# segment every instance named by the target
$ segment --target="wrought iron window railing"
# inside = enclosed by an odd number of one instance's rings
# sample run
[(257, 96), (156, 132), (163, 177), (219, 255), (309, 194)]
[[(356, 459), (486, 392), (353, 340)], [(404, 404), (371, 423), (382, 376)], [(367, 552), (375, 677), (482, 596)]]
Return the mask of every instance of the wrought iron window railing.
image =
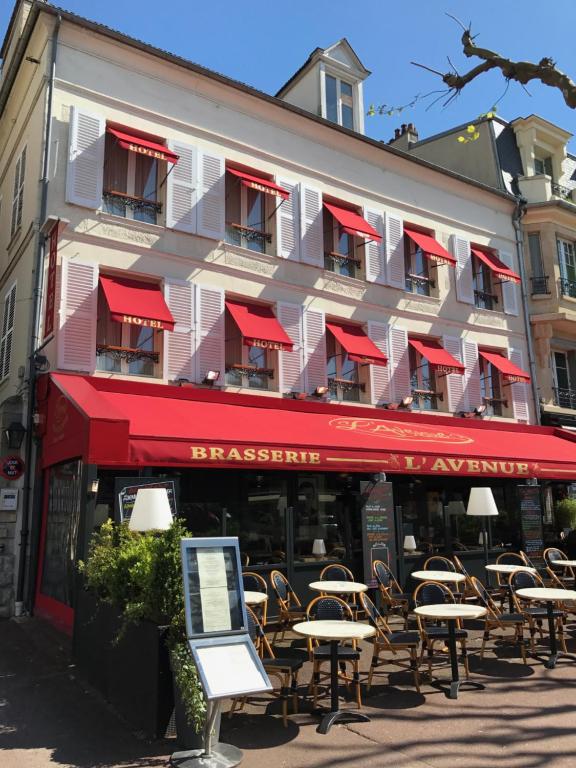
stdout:
[(409, 273), (405, 274), (405, 280), (406, 290), (409, 292), (417, 292), (423, 295), (430, 295), (430, 289), (436, 288), (434, 280), (428, 277), (416, 275)]
[(96, 356), (104, 355), (113, 360), (119, 361), (124, 360), (129, 364), (138, 360), (149, 360), (156, 364), (159, 362), (159, 353), (157, 352), (133, 348), (102, 344), (97, 344), (96, 349)]
[(561, 388), (553, 388), (554, 396), (554, 404), (558, 406), (576, 410), (576, 390)]
[(531, 277), (530, 279), (532, 284), (531, 293), (533, 295), (545, 295), (550, 294), (549, 285), (549, 278), (546, 274), (546, 276)]
[(249, 247), (253, 242), (260, 246), (262, 252), (266, 251), (266, 244), (272, 243), (272, 234), (264, 231), (234, 223), (226, 223), (226, 241), (231, 244), (243, 247)]
[(493, 310), (495, 306), (498, 302), (498, 297), (494, 294), (484, 291), (475, 289), (474, 292), (475, 302), (475, 306), (479, 308), (489, 310)]
[(508, 407), (508, 401), (505, 399), (497, 397), (483, 397), (482, 399), (484, 404), (488, 407), (493, 415), (501, 416), (503, 409)]
[(154, 201), (120, 192), (113, 190), (108, 190), (103, 192), (103, 200), (108, 204), (108, 208), (116, 209), (120, 208), (124, 210), (131, 209), (136, 214), (141, 213), (153, 218), (155, 221), (155, 217), (162, 212), (162, 205), (159, 201)]
[(361, 266), (361, 261), (347, 255), (334, 252), (326, 252), (324, 255), (324, 268), (329, 271), (338, 272), (346, 276), (355, 278)]
[(572, 281), (565, 278), (560, 278), (559, 280), (560, 290), (562, 295), (571, 297), (572, 298), (576, 298), (576, 281)]
[(571, 189), (569, 188), (554, 182), (552, 182), (551, 187), (552, 194), (567, 200), (571, 200)]
[(328, 378), (327, 382), (330, 393), (338, 397), (343, 400), (352, 401), (359, 401), (360, 397), (360, 393), (365, 391), (365, 384), (351, 380), (332, 377), (334, 378)]
[(422, 389), (414, 388), (410, 391), (414, 399), (411, 407), (424, 410), (438, 410), (438, 401), (443, 401), (443, 393), (432, 389)]

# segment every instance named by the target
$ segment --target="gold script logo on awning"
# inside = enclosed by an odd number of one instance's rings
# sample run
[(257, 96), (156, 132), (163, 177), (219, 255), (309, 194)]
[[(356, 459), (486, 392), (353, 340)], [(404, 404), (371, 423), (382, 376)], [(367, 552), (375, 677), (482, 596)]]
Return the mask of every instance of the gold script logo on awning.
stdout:
[(421, 427), (412, 427), (405, 424), (396, 424), (372, 419), (352, 418), (336, 418), (329, 422), (330, 426), (336, 429), (374, 435), (378, 437), (416, 442), (432, 442), (444, 444), (467, 444), (475, 442), (471, 437), (455, 432), (443, 430), (429, 429)]

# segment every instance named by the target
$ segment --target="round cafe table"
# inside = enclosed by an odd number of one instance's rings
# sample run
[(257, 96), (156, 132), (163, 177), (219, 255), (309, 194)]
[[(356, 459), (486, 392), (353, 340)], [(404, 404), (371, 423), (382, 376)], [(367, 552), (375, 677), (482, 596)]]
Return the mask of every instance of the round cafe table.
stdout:
[(341, 641), (348, 640), (361, 640), (375, 635), (375, 630), (372, 626), (355, 622), (335, 620), (312, 620), (295, 624), (292, 629), (295, 633), (304, 637), (329, 642), (331, 650), (330, 657), (330, 686), (331, 702), (330, 709), (323, 717), (317, 731), (325, 735), (336, 721), (360, 722), (370, 722), (369, 718), (362, 713), (353, 711), (339, 709), (338, 660), (338, 646)]
[(450, 585), (451, 584), (458, 584), (465, 581), (466, 577), (460, 573), (449, 571), (425, 570), (411, 572), (410, 576), (421, 581), (433, 581)]
[(333, 581), (327, 580), (325, 581), (317, 581), (309, 584), (309, 588), (320, 593), (336, 595), (343, 594), (349, 595), (367, 591), (368, 587), (363, 583), (348, 581)]
[[(502, 564), (497, 563), (493, 564), (489, 564), (485, 565), (485, 569), (490, 572), (499, 573), (508, 576), (513, 573), (520, 571), (527, 572), (533, 574), (537, 573), (536, 569), (528, 566), (517, 564)], [(502, 585), (508, 594), (510, 613), (514, 613), (514, 609), (512, 592), (508, 584)]]
[[(557, 566), (565, 568), (571, 568), (576, 569), (576, 560), (567, 560), (561, 559), (559, 560), (553, 561), (553, 568)], [(576, 588), (576, 570), (574, 572), (575, 574), (574, 585)]]
[(456, 624), (459, 619), (474, 619), (484, 617), (487, 612), (486, 608), (474, 605), (455, 603), (421, 605), (414, 609), (414, 613), (433, 620), (446, 620), (448, 629), (448, 638), (447, 643), (450, 655), (452, 678), (449, 689), (446, 693), (447, 698), (458, 699), (458, 693), (461, 682), (459, 676), (456, 640)]
[[(547, 669), (554, 669), (561, 653), (557, 647), (554, 614), (553, 616), (554, 603), (559, 602), (569, 602), (576, 601), (576, 590), (571, 590), (559, 588), (544, 588), (537, 587), (533, 588), (523, 588), (516, 590), (516, 595), (525, 599), (536, 601), (542, 601), (546, 602), (550, 642), (550, 654), (548, 660), (543, 664)], [(570, 654), (562, 653), (561, 655), (576, 661), (576, 656)]]
[(244, 590), (244, 597), (246, 605), (254, 606), (258, 606), (262, 605), (267, 602), (268, 598), (267, 594), (263, 592)]

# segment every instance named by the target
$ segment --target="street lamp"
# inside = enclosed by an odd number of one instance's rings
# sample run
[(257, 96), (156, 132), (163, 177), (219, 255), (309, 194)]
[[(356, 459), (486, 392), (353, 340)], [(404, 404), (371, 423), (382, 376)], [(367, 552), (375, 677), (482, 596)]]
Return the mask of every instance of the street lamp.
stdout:
[(497, 516), (499, 513), (490, 487), (473, 487), (471, 489), (466, 514), (469, 516), (475, 516), (482, 517), (482, 531), (481, 536), (484, 549), (485, 564), (488, 565), (488, 539), (486, 523), (486, 518), (490, 516)]
[(8, 444), (9, 449), (19, 449), (21, 446), (27, 429), (19, 422), (14, 421), (5, 429), (4, 433)]

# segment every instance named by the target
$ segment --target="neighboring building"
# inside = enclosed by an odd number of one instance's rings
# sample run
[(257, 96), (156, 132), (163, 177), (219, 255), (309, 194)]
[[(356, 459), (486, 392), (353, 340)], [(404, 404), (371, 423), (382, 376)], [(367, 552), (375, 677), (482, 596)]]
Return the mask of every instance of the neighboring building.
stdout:
[[(23, 390), (19, 368), (28, 379), (26, 338), (34, 338), (35, 368), (50, 364), (50, 373), (39, 375), (33, 421), (39, 446), (34, 529), (41, 540), (31, 559), (36, 611), (72, 627), (76, 558), (84, 556), (90, 531), (109, 515), (118, 515), (118, 500), (137, 477), (174, 483), (180, 509), (195, 534), (238, 534), (245, 557), (257, 568), (282, 567), (302, 587), (319, 568), (312, 544), (322, 538), (330, 557), (361, 568), (361, 507), (375, 473), (386, 471), (393, 481), (397, 534), (414, 534), (422, 547), (478, 548), (478, 524), (458, 517), (473, 481), (491, 485), (503, 515), (492, 530), (494, 544), (509, 543), (518, 531), (517, 478), (565, 476), (576, 464), (576, 450), (551, 429), (539, 432), (529, 383), (527, 333), (521, 305), (513, 213), (514, 197), (363, 136), (362, 81), (368, 73), (345, 40), (315, 53), (275, 98), (45, 3), (19, 2), (7, 33), (0, 91), (0, 192), (2, 196), (5, 320), (16, 338), (0, 396), (5, 401)], [(43, 258), (43, 281), (35, 285), (37, 253)], [(42, 296), (36, 331), (31, 297)], [(524, 437), (536, 435), (541, 441), (523, 451)], [(483, 263), (483, 283), (473, 268), (476, 258)]]

